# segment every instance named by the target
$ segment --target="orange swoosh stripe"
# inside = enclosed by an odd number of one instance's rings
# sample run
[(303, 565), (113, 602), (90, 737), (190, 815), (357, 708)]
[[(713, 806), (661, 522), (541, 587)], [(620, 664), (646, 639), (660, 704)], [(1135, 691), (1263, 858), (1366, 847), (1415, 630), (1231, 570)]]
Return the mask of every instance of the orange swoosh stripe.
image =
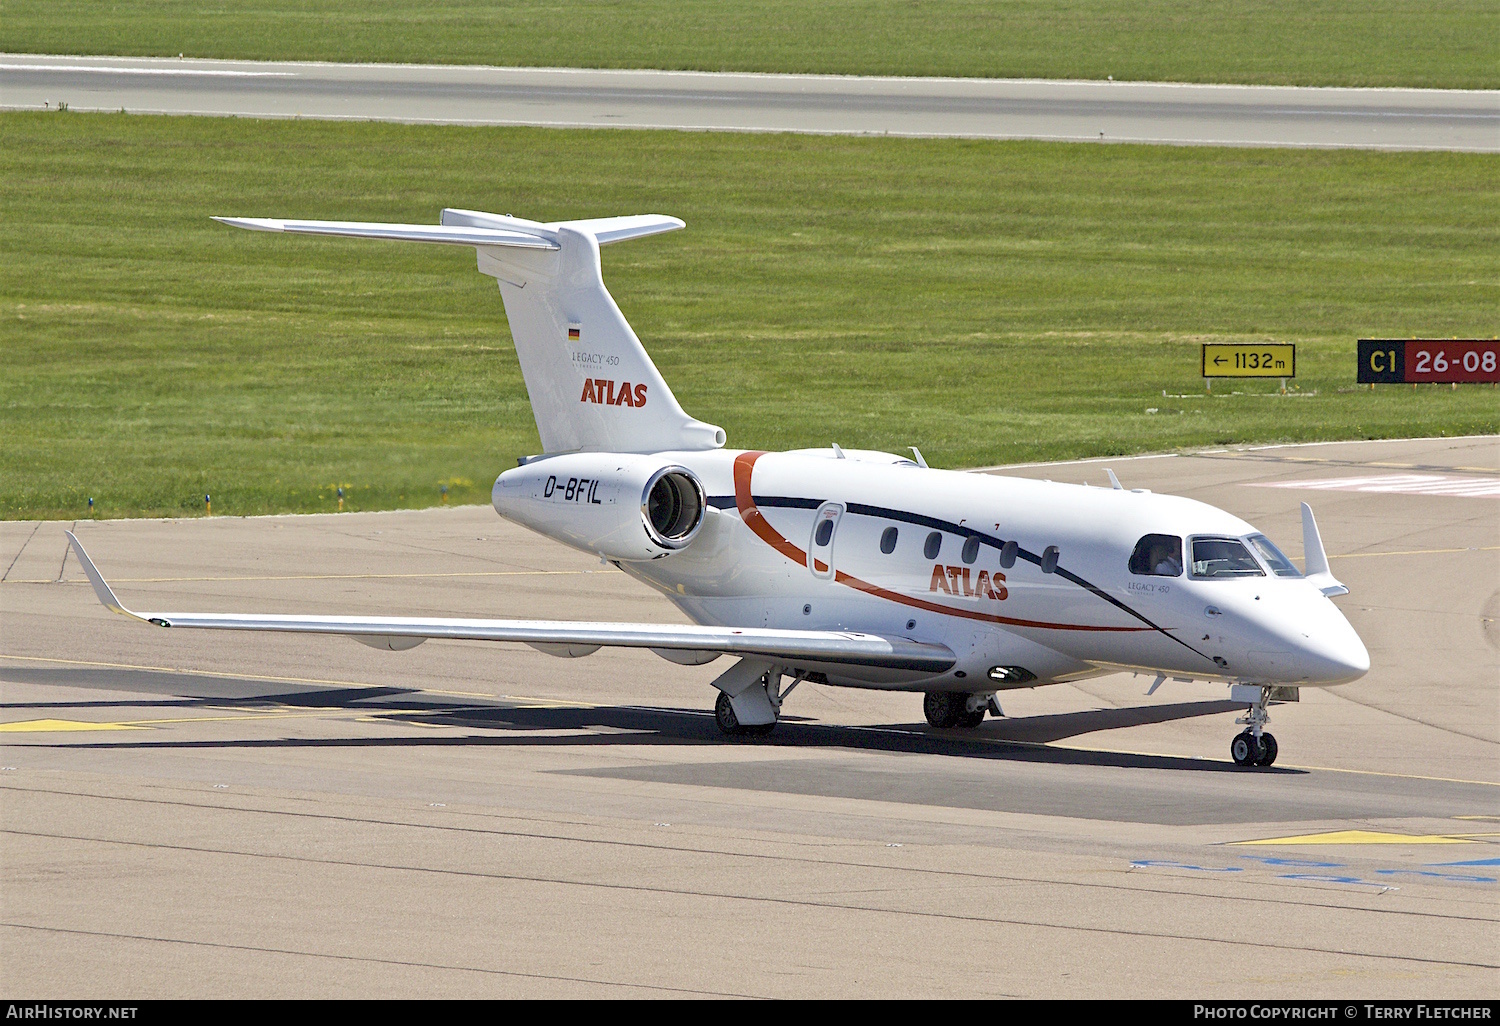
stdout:
[[(973, 610), (955, 608), (889, 590), (840, 571), (835, 571), (836, 582), (877, 597), (912, 607), (958, 617), (1017, 626), (1080, 631), (1131, 632), (1152, 630), (1148, 627), (1120, 627), (1068, 624), (1012, 618)], [(744, 452), (735, 459), (733, 467), (736, 505), (743, 521), (757, 537), (798, 565), (807, 566), (808, 554), (788, 540), (772, 527), (752, 499), (751, 481), (755, 464), (765, 451)], [(826, 565), (817, 561), (818, 570), (827, 570)]]

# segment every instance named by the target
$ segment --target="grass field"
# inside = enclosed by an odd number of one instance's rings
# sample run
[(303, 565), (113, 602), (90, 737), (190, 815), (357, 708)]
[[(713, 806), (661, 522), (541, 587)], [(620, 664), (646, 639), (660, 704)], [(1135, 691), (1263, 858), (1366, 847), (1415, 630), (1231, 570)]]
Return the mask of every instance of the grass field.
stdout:
[[(91, 495), (101, 516), (192, 513), (211, 492), (216, 513), (332, 510), (341, 484), (350, 509), (432, 505), (446, 483), (453, 502), (483, 501), (495, 474), (538, 446), (498, 293), (467, 250), (275, 236), (231, 230), (207, 219), (214, 214), (434, 221), (445, 204), (542, 218), (662, 211), (686, 218), (689, 230), (606, 249), (605, 279), (689, 413), (726, 427), (733, 447), (920, 446), (934, 466), (967, 466), (1223, 443), (1488, 432), (1500, 430), (1500, 396), (1488, 386), (1354, 389), (1356, 337), (1495, 336), (1500, 308), (1500, 184), (1492, 156), (450, 127), (39, 113), (0, 115), (0, 509), (4, 517), (79, 517)], [(1203, 393), (1197, 343), (1207, 340), (1279, 340), (1299, 343), (1298, 396), (1276, 397), (1274, 383)]]
[(1500, 85), (1500, 7), (1491, 0), (962, 0), (923, 4), (907, 0), (772, 0), (751, 4), (720, 0), (612, 0), (550, 4), (508, 0), (213, 0), (0, 0), (0, 51), (279, 59), (998, 77), (1027, 77), (1326, 85), (1494, 88)]

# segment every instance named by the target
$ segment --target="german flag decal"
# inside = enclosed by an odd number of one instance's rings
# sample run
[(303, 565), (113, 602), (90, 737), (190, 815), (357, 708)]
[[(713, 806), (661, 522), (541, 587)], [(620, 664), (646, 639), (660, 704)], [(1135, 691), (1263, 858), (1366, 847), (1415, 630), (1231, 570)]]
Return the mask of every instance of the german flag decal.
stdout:
[(568, 336), (569, 340), (579, 340), (581, 335), (581, 330), (579, 326), (570, 326), (568, 329)]

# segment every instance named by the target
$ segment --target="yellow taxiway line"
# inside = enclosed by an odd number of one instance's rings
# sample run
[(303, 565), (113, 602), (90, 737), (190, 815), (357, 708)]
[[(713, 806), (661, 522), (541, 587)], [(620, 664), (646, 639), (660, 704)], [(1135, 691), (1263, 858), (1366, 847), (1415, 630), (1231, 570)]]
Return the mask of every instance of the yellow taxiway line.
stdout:
[(1389, 832), (1358, 830), (1338, 830), (1312, 834), (1257, 839), (1230, 843), (1237, 846), (1254, 845), (1353, 845), (1376, 844), (1455, 844), (1476, 843), (1482, 838), (1500, 836), (1495, 833), (1411, 835)]

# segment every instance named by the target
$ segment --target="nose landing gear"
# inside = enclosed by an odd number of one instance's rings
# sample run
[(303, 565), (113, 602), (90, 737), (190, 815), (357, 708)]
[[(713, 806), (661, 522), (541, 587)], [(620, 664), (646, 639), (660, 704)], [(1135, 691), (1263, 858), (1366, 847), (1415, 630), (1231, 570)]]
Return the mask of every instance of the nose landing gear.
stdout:
[(992, 712), (996, 715), (1003, 715), (993, 693), (970, 694), (959, 692), (927, 692), (924, 696), (924, 715), (931, 726), (943, 728), (976, 728), (982, 723), (987, 712)]
[(1271, 688), (1261, 687), (1258, 699), (1248, 707), (1246, 716), (1237, 719), (1235, 724), (1248, 726), (1248, 729), (1236, 736), (1231, 743), (1231, 755), (1235, 763), (1240, 766), (1270, 767), (1275, 761), (1279, 750), (1275, 737), (1263, 730), (1270, 719), (1266, 709), (1271, 693)]

